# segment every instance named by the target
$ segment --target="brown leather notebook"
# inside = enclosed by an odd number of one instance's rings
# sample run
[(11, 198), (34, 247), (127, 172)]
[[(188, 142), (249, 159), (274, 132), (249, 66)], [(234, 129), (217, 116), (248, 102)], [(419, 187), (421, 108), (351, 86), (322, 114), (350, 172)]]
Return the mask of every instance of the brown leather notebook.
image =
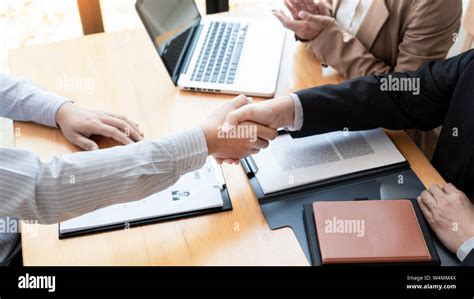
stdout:
[(330, 202), (317, 202), (313, 204), (313, 209), (322, 264), (391, 263), (416, 262), (426, 262), (432, 260), (416, 215), (412, 202), (408, 200), (386, 201), (376, 200), (378, 201)]

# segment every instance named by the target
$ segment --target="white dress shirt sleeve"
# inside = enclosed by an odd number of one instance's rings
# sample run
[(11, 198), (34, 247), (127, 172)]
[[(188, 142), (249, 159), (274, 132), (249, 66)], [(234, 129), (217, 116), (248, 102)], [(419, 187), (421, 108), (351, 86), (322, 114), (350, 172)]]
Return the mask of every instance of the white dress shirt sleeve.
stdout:
[(50, 127), (57, 127), (56, 120), (56, 113), (61, 106), (69, 100), (54, 94), (50, 93), (27, 81), (15, 79), (9, 76), (0, 73), (0, 117), (3, 117), (19, 121), (35, 122)]
[[(86, 152), (54, 158), (46, 164), (29, 151), (15, 148), (0, 148), (0, 217), (8, 217), (26, 220), (36, 220), (44, 224), (57, 223), (115, 204), (143, 199), (172, 185), (185, 173), (201, 168), (205, 163), (208, 153), (207, 143), (202, 129), (195, 128), (158, 141), (147, 141), (127, 146), (92, 152)], [(30, 121), (56, 128), (56, 112), (68, 100), (48, 92), (26, 81), (17, 80), (0, 73), (0, 116), (20, 121)]]
[(467, 241), (458, 249), (457, 254), (458, 259), (462, 262), (463, 262), (470, 253), (473, 249), (474, 251), (474, 237)]
[(202, 129), (195, 128), (158, 141), (146, 141), (126, 146), (91, 152), (85, 152), (53, 158), (50, 162), (44, 163), (38, 157), (26, 150), (6, 148), (0, 148), (0, 217), (9, 217), (25, 220), (36, 220), (43, 224), (58, 223), (111, 205), (143, 199), (172, 185), (185, 173), (202, 168), (205, 163), (208, 153), (207, 145)]
[(304, 117), (304, 113), (303, 108), (301, 102), (299, 98), (296, 94), (290, 94), (294, 104), (294, 109), (295, 113), (294, 118), (294, 123), (292, 127), (288, 127), (287, 130), (292, 132), (296, 132), (301, 130), (303, 126)]

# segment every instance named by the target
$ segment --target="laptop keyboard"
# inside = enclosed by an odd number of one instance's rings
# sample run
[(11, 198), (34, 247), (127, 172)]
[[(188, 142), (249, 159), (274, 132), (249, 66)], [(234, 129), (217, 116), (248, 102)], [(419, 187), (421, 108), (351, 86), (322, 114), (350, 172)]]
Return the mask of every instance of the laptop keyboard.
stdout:
[(198, 61), (192, 73), (191, 80), (197, 82), (228, 84), (234, 83), (240, 59), (248, 29), (248, 26), (240, 23), (224, 22), (212, 22), (209, 30), (206, 36), (204, 44), (198, 57)]
[(167, 45), (163, 52), (163, 59), (168, 68), (174, 70), (176, 67), (178, 63), (182, 50), (185, 46), (187, 40), (191, 32), (191, 28), (189, 28), (180, 34), (180, 35), (173, 39), (169, 45)]

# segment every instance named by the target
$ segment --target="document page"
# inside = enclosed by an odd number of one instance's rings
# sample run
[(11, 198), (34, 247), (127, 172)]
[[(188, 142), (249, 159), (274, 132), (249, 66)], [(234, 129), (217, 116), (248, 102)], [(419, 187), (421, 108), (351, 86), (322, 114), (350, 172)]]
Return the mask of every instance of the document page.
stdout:
[(338, 132), (322, 135), (318, 135), (305, 138), (294, 139), (288, 134), (281, 135), (265, 150), (253, 157), (258, 169), (256, 176), (265, 194), (276, 192), (353, 173), (401, 163), (406, 161), (382, 129), (361, 132)]
[(173, 186), (159, 193), (137, 202), (116, 205), (102, 209), (68, 221), (60, 223), (60, 233), (69, 233), (116, 224), (124, 224), (133, 221), (151, 219), (162, 217), (215, 208), (223, 207), (224, 203), (222, 198), (219, 179), (216, 179), (216, 168), (219, 172), (218, 166), (210, 158), (205, 167), (200, 170), (185, 175)]

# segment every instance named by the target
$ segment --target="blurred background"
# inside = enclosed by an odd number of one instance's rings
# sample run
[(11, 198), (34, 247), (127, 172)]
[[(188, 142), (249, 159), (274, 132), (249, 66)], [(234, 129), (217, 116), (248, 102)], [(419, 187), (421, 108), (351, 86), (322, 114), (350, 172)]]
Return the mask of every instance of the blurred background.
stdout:
[[(8, 72), (8, 49), (54, 42), (83, 36), (83, 29), (77, 0), (0, 0), (0, 72)], [(142, 26), (134, 7), (136, 0), (100, 0), (100, 9), (102, 16), (104, 31), (111, 32), (137, 28)], [(282, 1), (276, 0), (229, 0), (229, 9), (234, 10), (244, 8), (250, 4), (258, 3), (270, 9), (274, 6), (280, 6)], [(202, 14), (206, 14), (206, 0), (196, 0)], [(86, 17), (90, 14), (85, 7)], [(86, 6), (89, 0), (82, 0)]]
[[(83, 18), (94, 19), (96, 12), (93, 7), (87, 7), (96, 0), (0, 0), (0, 72), (8, 72), (8, 49), (39, 44), (49, 43), (83, 36), (83, 25), (78, 3), (83, 3)], [(142, 26), (134, 8), (135, 0), (100, 0), (100, 9), (104, 32), (111, 32), (137, 28)], [(264, 9), (270, 9), (274, 7), (281, 7), (283, 0), (229, 0), (229, 10), (243, 9), (251, 4), (258, 3)], [(202, 13), (206, 15), (206, 0), (196, 0)], [(459, 42), (453, 47), (451, 55), (459, 53), (463, 42)], [(218, 6), (213, 9), (219, 9), (219, 0), (211, 0), (210, 3)], [(461, 31), (459, 38), (464, 40), (465, 32)], [(464, 0), (465, 8), (468, 0)]]

